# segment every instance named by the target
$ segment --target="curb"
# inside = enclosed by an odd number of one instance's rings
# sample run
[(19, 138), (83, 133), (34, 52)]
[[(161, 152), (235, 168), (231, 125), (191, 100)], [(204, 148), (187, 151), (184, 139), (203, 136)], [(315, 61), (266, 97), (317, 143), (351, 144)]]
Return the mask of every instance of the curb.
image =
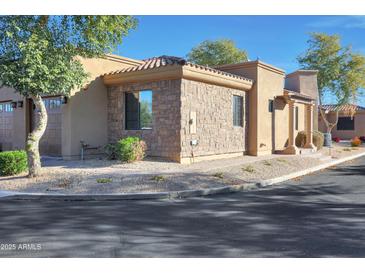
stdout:
[(9, 199), (10, 200), (40, 200), (85, 201), (106, 201), (129, 200), (165, 199), (178, 199), (213, 195), (240, 192), (258, 189), (277, 184), (318, 171), (337, 165), (341, 163), (353, 160), (360, 157), (365, 156), (365, 152), (363, 152), (358, 154), (339, 159), (310, 168), (282, 176), (276, 178), (249, 182), (244, 184), (205, 189), (189, 190), (166, 192), (144, 193), (145, 192), (137, 193), (107, 194), (58, 194), (28, 193), (25, 193), (9, 191), (0, 191), (0, 199), (3, 200)]

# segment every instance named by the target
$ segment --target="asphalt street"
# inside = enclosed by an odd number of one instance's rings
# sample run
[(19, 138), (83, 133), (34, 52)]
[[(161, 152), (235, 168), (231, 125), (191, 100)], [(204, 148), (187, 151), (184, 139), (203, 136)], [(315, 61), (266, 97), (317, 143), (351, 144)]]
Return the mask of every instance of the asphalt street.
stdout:
[(275, 186), (253, 191), (179, 200), (99, 201), (48, 201), (0, 199), (0, 257), (365, 257), (365, 157), (339, 166)]

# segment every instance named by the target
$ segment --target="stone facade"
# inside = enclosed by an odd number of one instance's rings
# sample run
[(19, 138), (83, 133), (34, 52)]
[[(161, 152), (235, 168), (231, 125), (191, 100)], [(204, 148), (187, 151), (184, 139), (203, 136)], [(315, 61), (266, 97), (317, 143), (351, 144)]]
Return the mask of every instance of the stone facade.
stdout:
[[(108, 88), (108, 134), (109, 142), (113, 143), (122, 138), (130, 136), (137, 136), (146, 141), (148, 148), (147, 155), (161, 157), (176, 161), (180, 161), (180, 129), (181, 123), (180, 108), (181, 104), (180, 95), (181, 80), (165, 80), (156, 82), (136, 84), (131, 84)], [(137, 91), (152, 90), (152, 114), (153, 116), (152, 129), (136, 130), (125, 130), (125, 108), (124, 101), (125, 99), (124, 92), (139, 92)]]
[[(247, 130), (247, 92), (183, 79), (185, 80), (168, 80), (139, 84), (131, 84), (108, 88), (108, 130), (109, 142), (113, 143), (122, 138), (129, 136), (137, 136), (146, 141), (148, 148), (147, 155), (165, 158), (180, 162), (182, 158), (188, 159), (194, 157), (218, 155), (223, 154), (239, 153), (243, 155), (246, 150)], [(125, 130), (125, 116), (124, 93), (142, 91), (144, 90), (153, 90), (153, 96), (152, 102), (153, 124), (152, 129), (138, 130)], [(244, 127), (233, 127), (232, 95), (238, 95), (243, 97), (244, 107)], [(191, 112), (196, 114), (196, 131), (191, 132)], [(197, 140), (198, 144), (192, 148), (191, 140)]]
[[(182, 100), (181, 110), (182, 114), (181, 143), (182, 158), (205, 156), (236, 153), (242, 153), (242, 156), (246, 150), (247, 128), (247, 115), (248, 111), (247, 104), (247, 93), (243, 91), (184, 79), (182, 82)], [(232, 101), (233, 95), (243, 96), (244, 107), (243, 116), (243, 127), (239, 127), (233, 126), (233, 118)], [(196, 133), (191, 133), (189, 121), (192, 111), (196, 117)], [(191, 140), (197, 140), (199, 144), (193, 147), (191, 144)]]

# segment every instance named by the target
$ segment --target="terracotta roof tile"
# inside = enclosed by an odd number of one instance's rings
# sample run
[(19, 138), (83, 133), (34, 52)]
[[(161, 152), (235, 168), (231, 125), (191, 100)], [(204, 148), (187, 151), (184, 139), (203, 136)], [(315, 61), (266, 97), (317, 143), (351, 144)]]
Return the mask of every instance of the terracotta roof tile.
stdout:
[(353, 104), (345, 104), (338, 107), (338, 105), (334, 104), (329, 104), (320, 106), (321, 107), (325, 110), (328, 111), (335, 111), (337, 108), (340, 111), (349, 111), (353, 110), (357, 111), (361, 110), (365, 110), (365, 108), (361, 106)]
[(233, 78), (253, 82), (252, 80), (244, 77), (226, 72), (206, 66), (199, 65), (189, 62), (184, 59), (179, 57), (169, 56), (164, 55), (159, 57), (155, 57), (143, 60), (144, 63), (140, 64), (142, 65), (128, 67), (123, 69), (103, 74), (106, 75), (113, 75), (121, 73), (126, 73), (145, 70), (150, 70), (161, 67), (177, 65), (182, 66), (188, 66), (215, 73), (221, 75), (227, 76)]

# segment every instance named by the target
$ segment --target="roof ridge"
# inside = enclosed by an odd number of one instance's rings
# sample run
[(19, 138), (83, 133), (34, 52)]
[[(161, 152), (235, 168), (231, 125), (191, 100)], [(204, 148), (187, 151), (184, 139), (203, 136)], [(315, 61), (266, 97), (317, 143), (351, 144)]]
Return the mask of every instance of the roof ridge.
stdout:
[(105, 75), (111, 75), (120, 73), (124, 73), (153, 69), (163, 66), (174, 65), (186, 66), (185, 65), (212, 72), (230, 77), (236, 79), (240, 79), (249, 81), (253, 82), (251, 79), (238, 75), (227, 72), (214, 68), (190, 62), (185, 59), (181, 57), (165, 55), (163, 55), (156, 57), (156, 56), (146, 59), (142, 60), (143, 62), (141, 65), (124, 68), (123, 69), (108, 73), (103, 74)]

